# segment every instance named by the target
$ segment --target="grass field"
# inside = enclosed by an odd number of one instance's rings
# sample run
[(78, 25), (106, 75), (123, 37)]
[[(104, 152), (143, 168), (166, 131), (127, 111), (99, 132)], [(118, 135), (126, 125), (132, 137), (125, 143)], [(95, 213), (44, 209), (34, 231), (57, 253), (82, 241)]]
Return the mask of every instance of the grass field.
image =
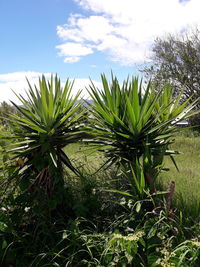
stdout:
[[(174, 143), (171, 148), (182, 153), (181, 154), (174, 156), (179, 169), (178, 172), (173, 163), (170, 159), (166, 157), (165, 161), (164, 166), (170, 169), (168, 172), (164, 172), (160, 174), (160, 180), (165, 187), (169, 181), (175, 181), (176, 187), (175, 192), (180, 198), (181, 196), (188, 202), (200, 202), (200, 137), (186, 137), (181, 135), (176, 137), (175, 143)], [(93, 153), (87, 150), (87, 147), (81, 147), (77, 144), (67, 147), (66, 149), (70, 156), (72, 156), (74, 160), (76, 165), (83, 166), (92, 173), (99, 168), (102, 162), (104, 161), (103, 154), (97, 152)]]
[(170, 172), (162, 173), (161, 176), (162, 180), (164, 184), (171, 180), (175, 181), (176, 185), (176, 193), (182, 193), (188, 200), (193, 199), (198, 199), (200, 202), (200, 143), (200, 137), (177, 137), (175, 142), (173, 145), (173, 149), (183, 153), (175, 157), (179, 170), (178, 172), (170, 159), (166, 158), (165, 162), (165, 166), (170, 168)]
[(70, 157), (70, 158), (77, 167), (81, 167), (81, 166), (85, 168), (91, 173), (96, 172), (101, 165), (104, 161), (105, 160), (103, 154), (104, 153), (99, 153), (93, 150), (89, 149), (86, 145), (84, 146), (81, 145), (83, 144), (71, 144), (64, 148), (65, 153)]

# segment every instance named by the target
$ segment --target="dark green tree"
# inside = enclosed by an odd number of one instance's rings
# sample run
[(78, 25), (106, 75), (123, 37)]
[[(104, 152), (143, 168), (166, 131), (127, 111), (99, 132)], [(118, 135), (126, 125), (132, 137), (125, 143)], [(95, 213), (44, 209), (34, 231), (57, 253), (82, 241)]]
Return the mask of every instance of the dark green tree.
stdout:
[[(169, 82), (174, 86), (175, 90), (175, 94), (177, 94), (184, 89), (184, 98), (188, 98), (191, 97), (191, 102), (200, 97), (200, 32), (197, 28), (195, 29), (190, 29), (189, 31), (179, 35), (174, 35), (170, 34), (163, 38), (157, 38), (154, 43), (152, 49), (152, 64), (141, 71), (144, 72), (148, 78), (151, 78), (156, 87), (161, 87), (164, 83)], [(200, 114), (190, 118), (190, 123), (193, 125), (200, 125)], [(195, 108), (200, 109), (200, 100)]]

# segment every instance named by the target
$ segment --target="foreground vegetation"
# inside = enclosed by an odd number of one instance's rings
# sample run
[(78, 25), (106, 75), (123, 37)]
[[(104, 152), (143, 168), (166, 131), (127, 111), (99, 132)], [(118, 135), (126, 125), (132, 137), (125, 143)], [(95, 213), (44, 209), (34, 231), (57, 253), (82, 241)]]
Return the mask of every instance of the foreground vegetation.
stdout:
[[(121, 88), (115, 76), (109, 84), (106, 78), (102, 76), (103, 91), (99, 91), (92, 83), (89, 89), (94, 103), (88, 103), (88, 108), (76, 101), (79, 95), (71, 97), (72, 84), (67, 81), (62, 91), (60, 81), (56, 76), (49, 81), (41, 78), (39, 88), (33, 89), (30, 84), (28, 100), (19, 96), (24, 107), (14, 105), (19, 112), (10, 115), (8, 126), (1, 126), (1, 189), (0, 234), (1, 243), (0, 250), (1, 265), (21, 267), (34, 266), (152, 266), (187, 266), (198, 267), (200, 263), (200, 226), (198, 182), (197, 170), (199, 137), (194, 138), (182, 136), (177, 132), (176, 122), (191, 115), (196, 103), (181, 102), (181, 94), (173, 100), (173, 90), (168, 84), (158, 94), (148, 83), (145, 93), (138, 79), (126, 80)], [(173, 200), (173, 183), (167, 188), (167, 182), (172, 180), (176, 182), (177, 194)], [(185, 156), (177, 154), (181, 148), (185, 149)], [(174, 171), (173, 167), (183, 169), (183, 173)], [(166, 167), (172, 167), (172, 172), (166, 172)], [(174, 159), (175, 154), (178, 158), (177, 165)], [(192, 154), (188, 153), (193, 153), (194, 160), (190, 164)], [(193, 178), (194, 186), (190, 182)], [(173, 142), (176, 136), (177, 142)]]

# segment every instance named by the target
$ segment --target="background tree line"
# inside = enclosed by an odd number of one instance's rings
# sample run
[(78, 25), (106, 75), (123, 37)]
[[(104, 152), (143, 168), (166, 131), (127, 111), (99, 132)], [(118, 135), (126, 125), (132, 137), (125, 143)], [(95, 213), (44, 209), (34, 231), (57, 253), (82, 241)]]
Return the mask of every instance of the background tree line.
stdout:
[(4, 101), (1, 103), (0, 104), (0, 124), (5, 126), (7, 125), (10, 114), (15, 114), (16, 112), (16, 110), (13, 105), (11, 105), (8, 103)]
[[(169, 34), (162, 38), (157, 38), (154, 42), (152, 49), (152, 64), (146, 67), (142, 70), (145, 74), (148, 79), (150, 78), (156, 87), (159, 88), (167, 82), (172, 84), (175, 89), (175, 94), (179, 94), (181, 90), (184, 90), (184, 98), (191, 98), (191, 102), (200, 97), (200, 30), (197, 28), (193, 29), (186, 31), (181, 34)], [(189, 119), (191, 125), (200, 126), (200, 116), (199, 114)], [(200, 101), (199, 99), (196, 109), (200, 109)]]

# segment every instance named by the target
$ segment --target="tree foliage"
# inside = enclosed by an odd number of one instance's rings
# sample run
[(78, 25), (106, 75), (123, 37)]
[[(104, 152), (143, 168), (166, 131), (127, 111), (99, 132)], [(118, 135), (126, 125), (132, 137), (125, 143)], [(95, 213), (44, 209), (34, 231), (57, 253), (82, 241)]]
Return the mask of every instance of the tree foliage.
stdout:
[[(172, 83), (175, 89), (175, 93), (177, 93), (184, 89), (184, 97), (187, 98), (191, 97), (191, 101), (197, 99), (200, 95), (200, 31), (197, 29), (193, 30), (189, 29), (191, 30), (180, 35), (176, 35), (170, 34), (163, 38), (157, 38), (154, 43), (152, 50), (152, 56), (153, 64), (149, 67), (147, 67), (142, 71), (146, 73), (147, 77), (152, 79), (156, 86), (160, 86), (167, 82)], [(200, 116), (197, 115), (190, 119), (191, 125), (200, 125)], [(200, 100), (195, 108), (200, 109)]]

